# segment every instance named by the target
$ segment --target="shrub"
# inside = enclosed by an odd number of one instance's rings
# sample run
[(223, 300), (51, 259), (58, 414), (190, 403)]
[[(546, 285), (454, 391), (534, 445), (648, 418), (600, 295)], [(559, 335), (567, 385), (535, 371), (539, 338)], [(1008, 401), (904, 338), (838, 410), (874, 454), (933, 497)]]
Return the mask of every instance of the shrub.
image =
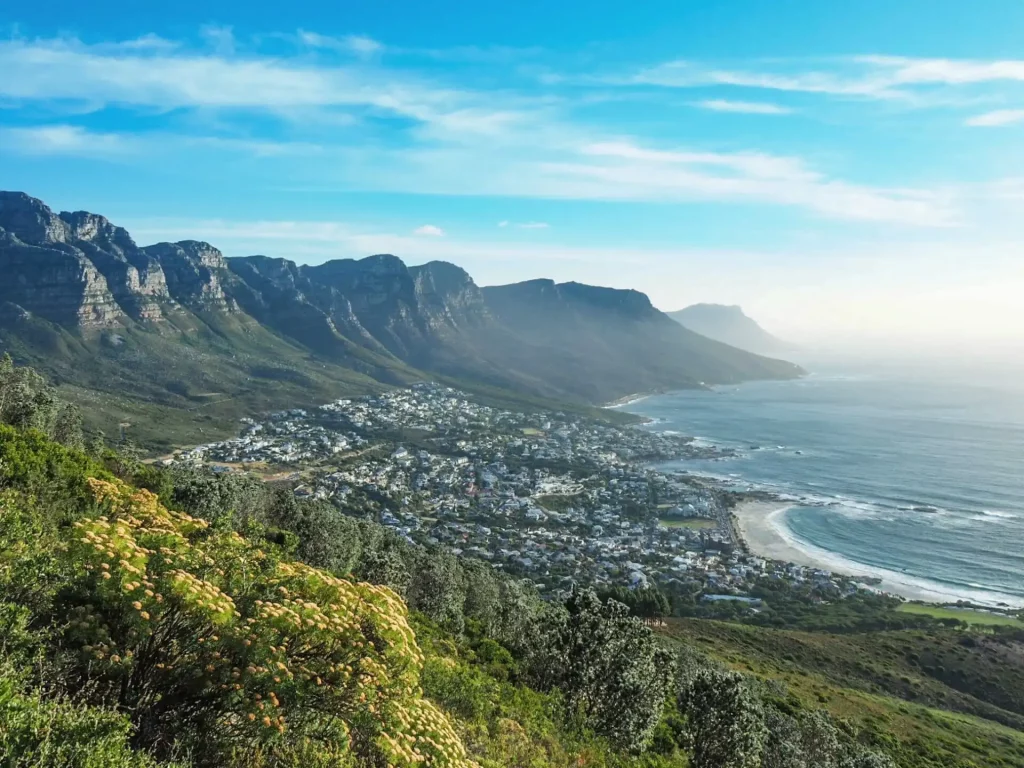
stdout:
[[(89, 487), (106, 514), (82, 518), (70, 527), (57, 557), (67, 559), (75, 575), (57, 601), (56, 614), (64, 617), (61, 641), (71, 660), (68, 677), (95, 702), (130, 713), (137, 730), (134, 741), (161, 756), (200, 745), (205, 764), (222, 764), (240, 754), (256, 755), (296, 749), (311, 739), (327, 754), (351, 754), (397, 766), (413, 765), (427, 758), (451, 766), (469, 765), (465, 750), (444, 713), (423, 698), (418, 686), (423, 660), (401, 599), (385, 587), (353, 583), (301, 563), (288, 562), (233, 531), (222, 531), (199, 518), (166, 509), (153, 494), (113, 481), (90, 479)], [(188, 733), (201, 740), (201, 744), (181, 744)]]

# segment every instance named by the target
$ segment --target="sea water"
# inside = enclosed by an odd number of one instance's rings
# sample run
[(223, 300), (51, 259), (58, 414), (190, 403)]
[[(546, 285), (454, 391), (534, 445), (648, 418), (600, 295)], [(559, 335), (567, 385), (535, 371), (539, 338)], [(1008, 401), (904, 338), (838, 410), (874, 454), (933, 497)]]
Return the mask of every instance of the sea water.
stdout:
[(925, 587), (938, 599), (966, 599), (992, 604), (1024, 605), (1024, 377), (1008, 371), (1003, 375), (981, 371), (832, 364), (801, 380), (782, 382), (759, 382), (654, 396), (629, 404), (625, 409), (653, 420), (645, 428), (689, 434), (704, 442), (737, 450), (736, 459), (669, 462), (663, 467), (715, 476), (737, 489), (763, 489), (780, 494), (795, 504), (775, 521), (781, 536), (819, 557), (830, 557), (838, 572), (851, 563)]

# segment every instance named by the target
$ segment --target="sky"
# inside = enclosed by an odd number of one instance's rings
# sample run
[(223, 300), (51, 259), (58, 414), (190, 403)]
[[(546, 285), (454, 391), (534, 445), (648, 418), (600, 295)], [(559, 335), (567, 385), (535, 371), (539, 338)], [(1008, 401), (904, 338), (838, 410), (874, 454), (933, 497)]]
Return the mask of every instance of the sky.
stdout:
[(664, 311), (703, 301), (738, 304), (772, 331), (799, 341), (1014, 342), (1024, 338), (1024, 4), (1014, 0), (845, 0), (731, 0), (727, 3), (650, 0), (641, 3), (520, 0), (502, 3), (390, 0), (334, 2), (50, 2), (5, 5), (0, 17), (0, 188), (26, 191), (59, 210), (91, 210), (129, 229), (139, 243), (203, 238), (231, 256), (261, 253), (306, 263), (392, 252), (412, 264), (440, 258), (464, 266), (482, 286), (543, 277), (641, 290)]

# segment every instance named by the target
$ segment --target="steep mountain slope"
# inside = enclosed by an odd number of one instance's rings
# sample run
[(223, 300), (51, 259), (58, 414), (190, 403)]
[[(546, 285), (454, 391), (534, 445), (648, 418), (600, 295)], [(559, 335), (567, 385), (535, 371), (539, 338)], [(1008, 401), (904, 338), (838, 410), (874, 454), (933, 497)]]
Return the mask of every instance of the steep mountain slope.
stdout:
[(227, 259), (211, 244), (191, 240), (138, 247), (126, 230), (91, 212), (55, 213), (42, 202), (20, 192), (0, 192), (0, 272), (12, 278), (0, 282), (0, 348), (44, 370), (87, 408), (89, 421), (106, 429), (141, 421), (154, 431), (138, 438), (165, 444), (190, 439), (178, 430), (229, 432), (235, 419), (254, 411), (322, 402), (334, 397), (434, 377), (528, 405), (596, 404), (635, 392), (801, 374), (796, 366), (744, 353), (690, 333), (653, 308), (644, 294), (543, 280), (483, 290), (459, 266), (439, 261), (412, 267), (387, 254), (307, 266), (264, 255)]
[(653, 307), (645, 295), (636, 291), (594, 287), (575, 283), (556, 284), (549, 280), (537, 280), (482, 289), (489, 306), (504, 327), (525, 343), (509, 350), (508, 366), (544, 378), (593, 401), (608, 400), (635, 392), (691, 387), (763, 378), (789, 378), (801, 375), (801, 370), (793, 364), (750, 354), (690, 332)]
[(793, 346), (767, 332), (755, 321), (744, 313), (741, 307), (733, 305), (703, 304), (692, 305), (667, 315), (694, 332), (737, 348), (761, 355), (775, 355), (784, 354), (793, 350)]
[(127, 233), (101, 217), (86, 213), (56, 214), (38, 200), (19, 193), (0, 193), (0, 272), (14, 277), (0, 282), (0, 348), (41, 369), (85, 407), (85, 415), (91, 426), (115, 433), (122, 423), (143, 425), (128, 434), (155, 447), (233, 430), (238, 418), (258, 411), (295, 404), (315, 404), (347, 393), (368, 392), (380, 387), (380, 381), (408, 382), (421, 377), (400, 364), (366, 373), (351, 365), (313, 357), (309, 349), (273, 331), (242, 310), (235, 296), (246, 296), (246, 285), (228, 269), (221, 253), (208, 244), (189, 241), (138, 248)]

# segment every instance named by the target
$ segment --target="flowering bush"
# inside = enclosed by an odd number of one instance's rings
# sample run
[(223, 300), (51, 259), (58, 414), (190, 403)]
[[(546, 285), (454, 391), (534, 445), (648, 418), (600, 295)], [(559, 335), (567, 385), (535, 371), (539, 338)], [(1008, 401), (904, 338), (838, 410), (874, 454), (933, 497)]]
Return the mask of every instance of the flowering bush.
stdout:
[(384, 761), (389, 765), (473, 766), (446, 715), (424, 699), (419, 684), (423, 660), (402, 601), (388, 588), (345, 580), (304, 564), (285, 560), (234, 531), (218, 530), (206, 521), (166, 509), (150, 491), (132, 489), (117, 481), (89, 479), (89, 486), (104, 514), (77, 520), (69, 530), (65, 551), (79, 577), (62, 594), (64, 645), (75, 655), (83, 689), (94, 690), (102, 701), (132, 713), (139, 743), (162, 754), (174, 754), (182, 732), (203, 734), (203, 753), (226, 755), (315, 742), (327, 751)]

